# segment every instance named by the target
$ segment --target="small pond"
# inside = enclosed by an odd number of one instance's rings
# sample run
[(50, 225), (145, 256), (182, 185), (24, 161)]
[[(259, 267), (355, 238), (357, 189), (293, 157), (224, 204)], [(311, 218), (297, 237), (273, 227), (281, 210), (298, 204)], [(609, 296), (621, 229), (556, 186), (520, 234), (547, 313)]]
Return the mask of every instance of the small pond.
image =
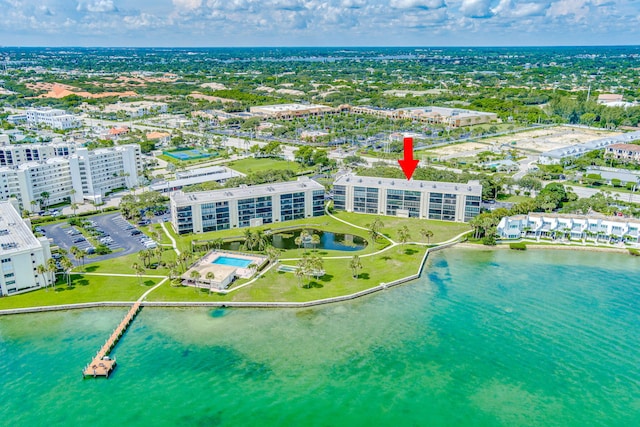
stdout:
[[(311, 242), (311, 234), (317, 234), (321, 242), (314, 247), (318, 249), (344, 251), (356, 251), (364, 249), (368, 242), (363, 238), (357, 235), (336, 233), (325, 231), (306, 229), (298, 229), (280, 233), (274, 233), (271, 237), (271, 244), (278, 249), (295, 249), (299, 247), (295, 239), (300, 236), (304, 230), (308, 233), (300, 244), (300, 247), (313, 249), (314, 245)], [(228, 250), (241, 250), (243, 241), (226, 242), (221, 248)]]

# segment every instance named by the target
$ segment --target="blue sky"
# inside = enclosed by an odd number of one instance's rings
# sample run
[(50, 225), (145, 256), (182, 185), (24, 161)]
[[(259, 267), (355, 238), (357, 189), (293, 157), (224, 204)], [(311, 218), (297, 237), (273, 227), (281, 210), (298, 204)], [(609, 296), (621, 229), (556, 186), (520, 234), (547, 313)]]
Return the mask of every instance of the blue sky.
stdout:
[(306, 0), (0, 0), (0, 45), (9, 46), (309, 46), (449, 46), (515, 45), (589, 45), (640, 44), (640, 0)]

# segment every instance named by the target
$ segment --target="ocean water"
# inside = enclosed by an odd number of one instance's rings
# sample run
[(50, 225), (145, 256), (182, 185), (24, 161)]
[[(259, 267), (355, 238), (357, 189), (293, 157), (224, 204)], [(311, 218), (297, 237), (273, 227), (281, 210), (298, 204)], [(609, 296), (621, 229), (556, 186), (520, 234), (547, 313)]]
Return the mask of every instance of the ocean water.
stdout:
[(640, 271), (638, 259), (627, 255), (557, 251), (489, 251), (450, 249), (432, 255), (421, 280), (352, 302), (303, 310), (198, 309), (143, 309), (114, 352), (120, 364), (110, 379), (82, 379), (81, 371), (125, 313), (122, 309), (101, 309), (0, 317), (0, 419), (5, 426), (231, 426), (242, 425), (355, 426), (385, 425), (448, 426), (640, 426)]

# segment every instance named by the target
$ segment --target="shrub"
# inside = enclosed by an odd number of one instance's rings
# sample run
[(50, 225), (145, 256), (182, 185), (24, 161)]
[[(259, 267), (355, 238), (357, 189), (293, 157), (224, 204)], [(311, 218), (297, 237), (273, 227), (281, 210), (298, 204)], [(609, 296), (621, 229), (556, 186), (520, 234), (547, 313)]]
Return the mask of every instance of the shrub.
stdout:
[(526, 250), (526, 244), (522, 242), (515, 242), (509, 244), (510, 249), (517, 250)]
[(640, 256), (640, 250), (636, 249), (628, 248), (630, 255), (635, 256)]

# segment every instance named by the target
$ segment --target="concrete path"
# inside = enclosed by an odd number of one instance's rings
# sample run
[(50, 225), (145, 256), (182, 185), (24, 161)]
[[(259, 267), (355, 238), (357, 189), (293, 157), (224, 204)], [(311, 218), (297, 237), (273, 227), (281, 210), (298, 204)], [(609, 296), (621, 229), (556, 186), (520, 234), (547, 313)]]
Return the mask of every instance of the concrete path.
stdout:
[(167, 236), (172, 243), (173, 248), (177, 255), (180, 255), (181, 253), (177, 246), (177, 242), (169, 232), (166, 227), (164, 222), (160, 222), (161, 226)]

